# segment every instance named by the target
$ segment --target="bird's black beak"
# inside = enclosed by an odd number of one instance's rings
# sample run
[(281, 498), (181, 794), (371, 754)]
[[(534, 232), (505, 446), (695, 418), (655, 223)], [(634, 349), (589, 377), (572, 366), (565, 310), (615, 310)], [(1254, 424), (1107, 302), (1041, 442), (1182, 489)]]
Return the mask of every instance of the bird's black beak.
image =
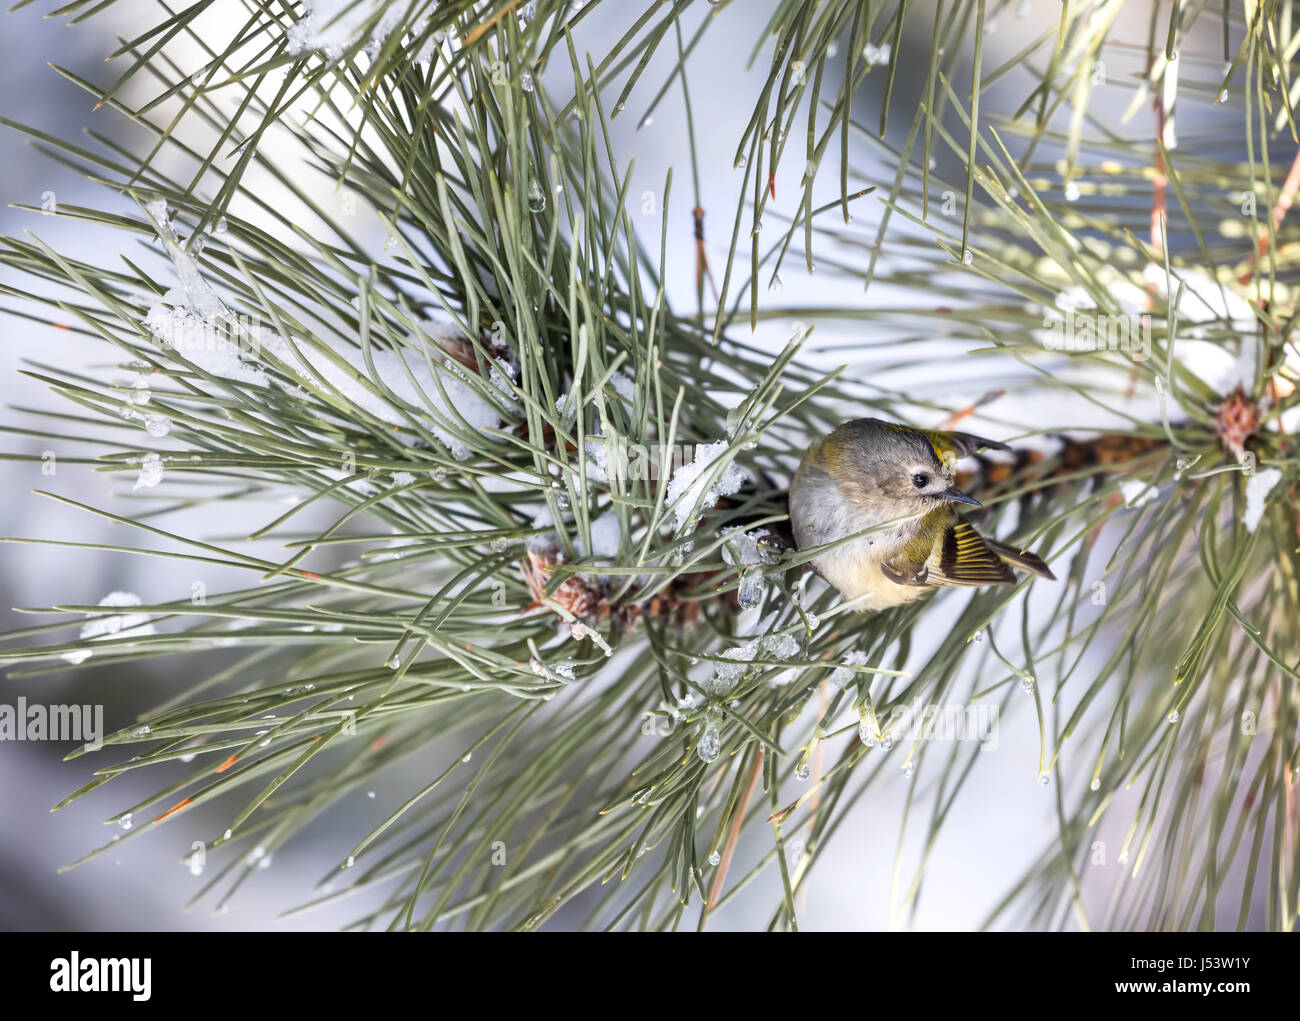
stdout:
[(940, 494), (945, 499), (951, 502), (962, 503), (977, 508), (983, 507), (979, 501), (955, 488), (950, 486)]

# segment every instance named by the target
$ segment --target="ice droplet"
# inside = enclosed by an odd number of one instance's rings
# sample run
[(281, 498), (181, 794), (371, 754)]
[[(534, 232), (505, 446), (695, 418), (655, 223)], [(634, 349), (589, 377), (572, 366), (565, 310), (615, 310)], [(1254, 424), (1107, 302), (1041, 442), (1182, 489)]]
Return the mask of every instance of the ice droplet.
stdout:
[(191, 875), (197, 877), (203, 873), (204, 869), (204, 864), (202, 859), (197, 853), (190, 856), (187, 863), (188, 869)]
[(1090, 784), (1090, 790), (1095, 791), (1100, 790), (1100, 782), (1099, 778), (1094, 778)]
[(354, 856), (349, 855), (346, 859), (343, 865), (344, 868), (352, 868), (355, 864), (355, 860)]
[(141, 379), (133, 383), (131, 391), (127, 394), (126, 399), (127, 403), (131, 405), (141, 405), (149, 403), (151, 399), (151, 393), (148, 381)]
[(1048, 785), (1049, 781), (1049, 777), (1047, 774), (1039, 775), (1038, 782), (1040, 785), (1044, 786)]
[(1035, 691), (1036, 683), (1034, 679), (1030, 677), (1022, 679), (1021, 686), (1024, 691), (1031, 694)]
[(118, 820), (119, 826), (124, 830), (131, 830), (133, 823), (133, 814), (129, 812), (121, 816)]
[(395, 670), (399, 669), (401, 665), (401, 659), (395, 655), (389, 658), (386, 662), (386, 666), (390, 669)]
[(1181, 719), (1179, 711), (1175, 709), (1169, 713), (1167, 719), (1170, 724), (1176, 723)]
[(969, 249), (963, 250), (962, 259), (962, 263), (965, 265), (971, 265), (973, 262), (973, 252)]
[(522, 90), (530, 93), (534, 91), (534, 82), (533, 77), (529, 72), (524, 72), (521, 76), (520, 82)]
[(737, 593), (737, 599), (741, 608), (748, 609), (761, 605), (766, 588), (766, 580), (761, 570), (757, 569), (749, 569), (742, 574)]
[(376, 799), (376, 792), (372, 790), (367, 791), (367, 798), (372, 799)]
[(860, 723), (858, 730), (859, 740), (868, 748), (875, 748), (879, 743), (879, 738), (865, 720)]
[(772, 277), (772, 278), (769, 284), (769, 290), (779, 292), (783, 287), (783, 282), (778, 273)]
[(531, 211), (535, 213), (539, 213), (545, 210), (547, 202), (546, 195), (536, 180), (530, 182), (528, 194), (528, 206)]
[(708, 860), (710, 864), (715, 866), (719, 864), (721, 860), (721, 856), (719, 852), (715, 851), (709, 855)]
[(982, 630), (977, 630), (972, 636), (972, 641), (976, 643), (981, 643), (984, 639), (984, 635)]
[(796, 769), (795, 778), (801, 781), (807, 781), (811, 775), (811, 768), (809, 764), (803, 763)]
[(894, 745), (894, 740), (892, 736), (887, 735), (882, 738), (880, 744), (882, 749), (886, 751), (891, 750)]
[(172, 421), (168, 416), (157, 414), (150, 414), (145, 416), (144, 420), (146, 431), (152, 436), (156, 438), (165, 437), (171, 431)]
[(916, 770), (915, 763), (909, 760), (910, 761), (905, 762), (901, 768), (905, 776), (909, 778), (914, 777)]
[(707, 727), (704, 732), (696, 749), (698, 757), (707, 764), (716, 760), (720, 754), (721, 746), (720, 733), (716, 727)]
[(224, 832), (222, 840), (229, 840), (232, 835), (232, 830), (228, 828)]
[(739, 156), (734, 165), (736, 169), (744, 169), (747, 165), (747, 157), (743, 155)]
[(491, 548), (493, 552), (504, 552), (509, 549), (509, 540), (505, 538), (499, 538), (492, 541)]
[(1069, 202), (1076, 202), (1080, 196), (1080, 189), (1076, 181), (1071, 181), (1066, 184), (1064, 191), (1064, 197)]
[(471, 761), (472, 753), (468, 752), (463, 756), (461, 761), (464, 763)]
[(273, 859), (273, 855), (267, 852), (258, 862), (258, 869), (266, 869), (270, 867)]

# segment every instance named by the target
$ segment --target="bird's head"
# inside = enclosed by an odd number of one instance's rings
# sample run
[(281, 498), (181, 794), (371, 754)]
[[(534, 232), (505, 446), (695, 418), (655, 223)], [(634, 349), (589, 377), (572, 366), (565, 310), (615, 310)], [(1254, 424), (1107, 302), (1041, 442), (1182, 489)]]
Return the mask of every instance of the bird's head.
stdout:
[(943, 448), (928, 433), (874, 419), (858, 419), (839, 426), (823, 440), (817, 453), (820, 466), (834, 477), (842, 494), (855, 506), (883, 520), (905, 517), (930, 510), (945, 503), (979, 507), (979, 502), (956, 488), (954, 481), (957, 451)]

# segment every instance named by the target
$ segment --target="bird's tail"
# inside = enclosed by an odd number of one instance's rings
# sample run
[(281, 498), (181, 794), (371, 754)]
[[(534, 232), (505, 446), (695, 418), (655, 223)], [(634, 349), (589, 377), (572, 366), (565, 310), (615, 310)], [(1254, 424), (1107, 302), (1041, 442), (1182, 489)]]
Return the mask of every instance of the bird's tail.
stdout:
[(1044, 561), (1037, 555), (991, 539), (985, 538), (986, 545), (991, 549), (1003, 560), (1012, 565), (1050, 580), (1055, 580), (1055, 576)]

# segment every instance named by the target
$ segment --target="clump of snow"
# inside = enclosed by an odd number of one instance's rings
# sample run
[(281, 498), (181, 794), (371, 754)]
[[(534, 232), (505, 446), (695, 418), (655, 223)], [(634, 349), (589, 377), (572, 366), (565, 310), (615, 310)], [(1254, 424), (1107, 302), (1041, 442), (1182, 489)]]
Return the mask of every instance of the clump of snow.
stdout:
[(837, 688), (844, 688), (856, 678), (859, 672), (848, 668), (865, 666), (868, 658), (866, 652), (859, 650), (853, 650), (842, 661), (843, 665), (833, 670), (829, 678), (831, 685)]
[[(331, 63), (340, 59), (343, 54), (360, 36), (367, 23), (378, 10), (388, 7), (371, 30), (364, 44), (364, 50), (371, 58), (375, 57), (392, 34), (403, 21), (409, 5), (402, 3), (388, 4), (380, 0), (304, 0), (304, 16), (291, 27), (288, 33), (288, 49), (291, 54), (299, 54), (308, 50), (319, 50)], [(433, 44), (431, 40), (424, 44), (416, 59), (426, 63), (430, 57)]]
[[(110, 615), (90, 617), (80, 630), (80, 637), (83, 641), (117, 637), (141, 637), (157, 633), (147, 614), (115, 614)], [(141, 599), (133, 593), (122, 591), (113, 591), (100, 600), (98, 605), (108, 607), (129, 607), (142, 605)], [(62, 658), (69, 663), (78, 664), (92, 657), (92, 649), (78, 649), (62, 653)]]
[(604, 558), (613, 558), (618, 555), (622, 534), (620, 523), (614, 511), (608, 511), (590, 522), (592, 546), (591, 552), (593, 556)]
[(1139, 479), (1125, 479), (1120, 482), (1120, 489), (1127, 507), (1132, 508), (1140, 507), (1154, 500), (1157, 495), (1157, 488), (1149, 482)]
[(1248, 478), (1245, 488), (1246, 505), (1243, 515), (1243, 522), (1248, 531), (1253, 533), (1257, 530), (1266, 506), (1266, 497), (1281, 479), (1282, 473), (1277, 469), (1270, 468), (1256, 473)]
[[(314, 371), (305, 370), (281, 335), (234, 316), (204, 279), (194, 258), (181, 247), (164, 201), (145, 205), (174, 264), (180, 283), (151, 308), (143, 322), (162, 346), (171, 348), (204, 371), (218, 378), (269, 387), (270, 375), (255, 360), (266, 352), (305, 380), (315, 381), (317, 376), (354, 405), (391, 426), (409, 425), (409, 420), (392, 405), (390, 396), (363, 383), (350, 371), (310, 343), (298, 344), (298, 350)], [(503, 419), (518, 413), (511, 379), (495, 365), (491, 367), (484, 395), (470, 380), (469, 371), (452, 357), (440, 354), (429, 360), (414, 351), (374, 348), (371, 352), (376, 380), (429, 424), (430, 431), (460, 461), (473, 453), (457, 432), (479, 432), (499, 427)], [(452, 324), (425, 321), (419, 327), (442, 351), (454, 343), (464, 343), (464, 334)]]
[(720, 658), (734, 662), (719, 662), (714, 664), (714, 676), (701, 685), (710, 696), (719, 697), (728, 694), (743, 677), (749, 668), (749, 662), (757, 658), (759, 639), (754, 639), (741, 645), (724, 650), (719, 654)]
[[(452, 429), (475, 432), (499, 428), (503, 418), (516, 412), (510, 381), (494, 368), (488, 386), (491, 398), (481, 395), (469, 382), (468, 372), (452, 358), (446, 358), (438, 367), (437, 382), (428, 360), (413, 352), (408, 356), (397, 350), (371, 349), (376, 379), (403, 403), (427, 420), (431, 432), (459, 460), (470, 458), (472, 451)], [(400, 426), (409, 425), (409, 420), (394, 407), (390, 397), (367, 386), (329, 358), (305, 344), (300, 349), (319, 373), (350, 403), (389, 425)]]
[(715, 443), (697, 446), (693, 460), (674, 471), (667, 488), (667, 503), (673, 508), (676, 531), (681, 532), (698, 511), (713, 507), (721, 497), (731, 495), (740, 489), (746, 478), (744, 472), (732, 462), (725, 460), (728, 450), (727, 440), (720, 440)]
[(151, 488), (159, 484), (164, 474), (164, 466), (161, 456), (156, 453), (147, 454), (141, 464), (140, 473), (132, 489)]

